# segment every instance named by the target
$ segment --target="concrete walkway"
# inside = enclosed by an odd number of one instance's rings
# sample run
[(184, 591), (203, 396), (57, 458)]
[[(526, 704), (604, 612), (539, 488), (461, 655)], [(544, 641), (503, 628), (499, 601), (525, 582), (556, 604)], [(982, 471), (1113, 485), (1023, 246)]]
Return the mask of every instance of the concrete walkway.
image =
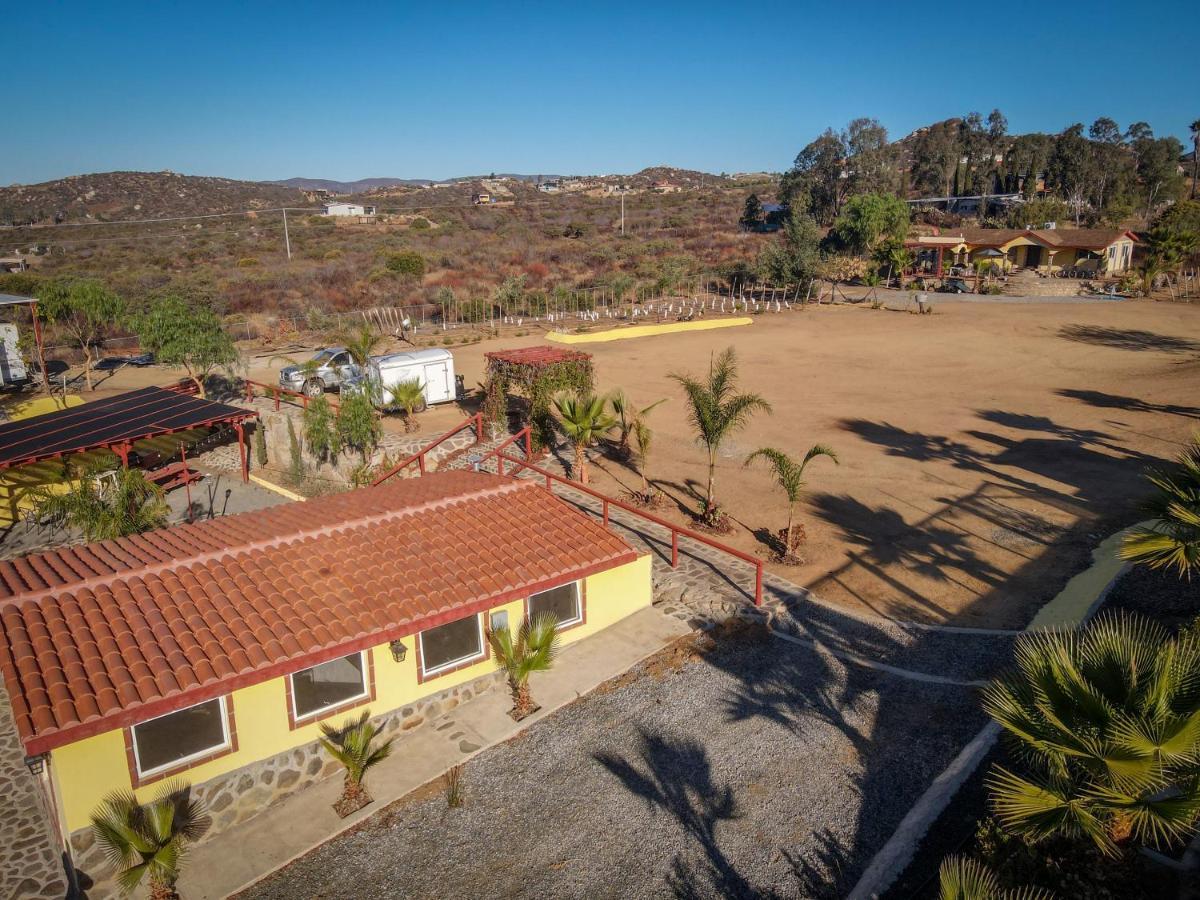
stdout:
[(530, 684), (541, 710), (519, 724), (507, 716), (510, 700), (504, 689), (487, 691), (433, 721), (430, 725), (397, 738), (391, 757), (370, 773), (368, 787), (376, 802), (344, 820), (338, 819), (331, 806), (341, 793), (341, 779), (337, 776), (297, 793), (246, 822), (229, 829), (192, 849), (179, 892), (192, 900), (227, 897), (360, 822), (486, 748), (506, 740), (691, 631), (686, 624), (649, 607), (592, 636), (564, 648), (553, 671), (534, 675)]

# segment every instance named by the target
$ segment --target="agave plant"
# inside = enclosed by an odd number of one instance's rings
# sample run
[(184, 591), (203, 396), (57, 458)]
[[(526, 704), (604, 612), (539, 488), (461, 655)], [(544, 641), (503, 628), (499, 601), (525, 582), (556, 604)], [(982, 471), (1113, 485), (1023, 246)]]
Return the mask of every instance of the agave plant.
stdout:
[(939, 869), (939, 900), (1053, 900), (1054, 893), (1033, 887), (1011, 889), (1002, 888), (995, 873), (978, 861), (964, 857), (952, 856), (944, 860)]
[(364, 782), (368, 771), (390, 756), (395, 737), (377, 743), (378, 728), (369, 721), (369, 710), (364, 710), (358, 718), (349, 720), (340, 727), (321, 722), (322, 736), (319, 740), (324, 749), (345, 768), (343, 794), (337, 805), (345, 814), (372, 802)]
[(1026, 772), (1021, 775), (998, 766), (988, 778), (992, 804), (999, 821), (1009, 831), (1035, 839), (1055, 834), (1090, 839), (1106, 854), (1116, 854), (1121, 844), (1165, 845), (1181, 840), (1194, 831), (1200, 808), (1200, 636), (1192, 632), (1173, 637), (1156, 623), (1134, 616), (1106, 615), (1082, 629), (1027, 634), (1017, 641), (1015, 670), (990, 684), (984, 691), (983, 708), (1016, 740)]
[(418, 379), (410, 379), (398, 383), (389, 390), (389, 403), (404, 410), (406, 431), (415, 431), (420, 428), (415, 419), (415, 413), (425, 406), (424, 388)]
[(810, 448), (801, 460), (797, 461), (782, 451), (771, 447), (760, 448), (746, 458), (745, 465), (748, 466), (757, 459), (765, 459), (772, 467), (776, 481), (788, 500), (788, 517), (784, 540), (784, 555), (792, 554), (797, 542), (794, 538), (794, 517), (795, 509), (805, 485), (804, 474), (807, 465), (814, 458), (824, 456), (839, 464), (836, 454), (832, 449), (824, 445), (818, 444)]
[(604, 398), (592, 395), (584, 396), (568, 396), (555, 397), (554, 404), (558, 414), (558, 424), (574, 447), (575, 458), (572, 472), (582, 484), (589, 483), (585, 451), (599, 436), (611, 430), (616, 424), (616, 420), (606, 412)]
[(148, 480), (140, 469), (122, 467), (109, 474), (106, 466), (94, 464), (79, 471), (68, 470), (68, 478), (73, 481), (64, 492), (55, 492), (49, 488), (40, 490), (35, 495), (35, 515), (42, 522), (59, 527), (66, 526), (79, 529), (88, 541), (107, 540), (148, 531), (162, 527), (168, 522), (169, 510), (162, 489)]
[(131, 792), (116, 792), (106, 797), (101, 806), (91, 817), (92, 830), (96, 840), (115, 870), (118, 882), (125, 891), (132, 891), (146, 880), (152, 900), (174, 900), (179, 896), (175, 888), (186, 857), (187, 846), (201, 837), (211, 824), (202, 804), (191, 796), (191, 787), (186, 782), (172, 781), (164, 784), (151, 802), (141, 805)]
[(1176, 469), (1168, 472), (1150, 469), (1145, 477), (1158, 489), (1156, 495), (1147, 505), (1147, 511), (1156, 519), (1151, 526), (1135, 528), (1125, 538), (1118, 554), (1122, 558), (1154, 568), (1176, 569), (1181, 577), (1189, 577), (1200, 563), (1200, 438), (1196, 438), (1180, 455)]
[(687, 374), (670, 374), (671, 378), (683, 388), (689, 404), (688, 413), (699, 443), (706, 447), (708, 471), (703, 518), (710, 525), (718, 523), (719, 515), (715, 494), (715, 468), (719, 449), (730, 436), (745, 426), (755, 411), (771, 412), (771, 407), (760, 395), (751, 393), (737, 393), (737, 364), (735, 351), (731, 346), (710, 362), (710, 368), (707, 379), (702, 381)]
[(541, 613), (531, 619), (527, 616), (523, 618), (515, 636), (507, 626), (487, 631), (487, 638), (498, 665), (505, 673), (514, 703), (513, 716), (519, 720), (533, 712), (534, 706), (529, 687), (531, 673), (551, 669), (559, 648), (559, 636), (556, 617), (550, 613)]

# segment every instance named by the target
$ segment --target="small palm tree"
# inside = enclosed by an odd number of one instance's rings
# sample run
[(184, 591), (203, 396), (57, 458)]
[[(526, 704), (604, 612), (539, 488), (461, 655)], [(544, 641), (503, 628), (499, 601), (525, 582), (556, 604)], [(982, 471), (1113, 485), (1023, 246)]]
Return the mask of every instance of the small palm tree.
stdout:
[(340, 728), (327, 723), (321, 723), (321, 744), (332, 757), (342, 764), (345, 770), (343, 793), (336, 807), (343, 816), (372, 802), (364, 783), (368, 771), (389, 757), (395, 737), (377, 744), (378, 728), (369, 721), (369, 710), (364, 710), (358, 718), (347, 720)]
[(419, 426), (415, 418), (415, 413), (425, 405), (424, 389), (420, 381), (416, 379), (410, 379), (398, 383), (389, 390), (389, 401), (392, 406), (399, 407), (404, 410), (405, 418), (405, 429), (410, 432), (418, 430)]
[(745, 426), (755, 411), (771, 412), (771, 407), (760, 395), (752, 393), (737, 393), (737, 364), (735, 351), (731, 346), (710, 362), (710, 370), (706, 381), (701, 381), (690, 375), (674, 373), (669, 376), (682, 386), (689, 403), (688, 415), (699, 441), (707, 450), (708, 473), (703, 520), (713, 526), (721, 519), (715, 496), (715, 470), (718, 452), (722, 444), (733, 434)]
[(1048, 891), (1032, 887), (1012, 889), (1002, 888), (996, 875), (979, 861), (952, 855), (944, 860), (939, 869), (939, 900), (1053, 900), (1054, 895)]
[(588, 484), (588, 478), (585, 451), (599, 436), (613, 429), (617, 421), (605, 412), (605, 399), (594, 395), (582, 396), (568, 396), (554, 398), (559, 425), (574, 447), (575, 459), (572, 472), (581, 483)]
[(648, 414), (657, 406), (666, 400), (661, 400), (639, 410), (634, 410), (630, 429), (642, 484), (641, 499), (645, 502), (650, 503), (652, 496), (647, 475), (649, 457), (653, 444), (653, 432), (648, 423)]
[(106, 797), (98, 811), (91, 815), (92, 830), (96, 840), (116, 872), (118, 882), (125, 891), (131, 891), (147, 880), (151, 900), (177, 900), (176, 886), (186, 855), (187, 846), (200, 838), (211, 824), (202, 804), (191, 796), (191, 786), (181, 780), (164, 784), (152, 801), (141, 805), (131, 792), (116, 792)]
[(665, 398), (657, 401), (642, 409), (633, 406), (628, 397), (622, 389), (618, 388), (609, 394), (608, 400), (616, 421), (616, 428), (618, 432), (618, 450), (623, 458), (627, 458), (630, 452), (630, 441), (637, 419), (646, 415), (659, 404), (665, 402)]
[(88, 541), (108, 540), (164, 527), (170, 513), (162, 489), (148, 480), (142, 471), (135, 468), (119, 468), (110, 474), (104, 464), (92, 464), (76, 474), (68, 470), (67, 477), (72, 480), (65, 492), (55, 492), (50, 488), (44, 488), (35, 493), (35, 515), (39, 520), (57, 527), (71, 527), (79, 529)]
[(368, 324), (364, 323), (356, 330), (340, 334), (337, 339), (346, 349), (354, 363), (365, 371), (371, 356), (381, 343), (385, 342), (385, 336), (377, 332)]
[(776, 482), (784, 493), (788, 501), (788, 518), (784, 538), (784, 557), (792, 553), (798, 541), (794, 539), (794, 519), (795, 509), (805, 485), (804, 474), (807, 465), (814, 458), (824, 456), (839, 464), (836, 454), (832, 449), (824, 445), (817, 444), (810, 448), (802, 459), (798, 462), (782, 451), (771, 447), (760, 448), (746, 458), (745, 465), (748, 466), (758, 458), (765, 459), (773, 469)]
[(1176, 569), (1181, 577), (1189, 577), (1200, 564), (1200, 438), (1194, 440), (1179, 456), (1177, 469), (1171, 473), (1151, 469), (1146, 476), (1159, 491), (1146, 508), (1156, 520), (1152, 526), (1136, 528), (1125, 537), (1118, 553), (1120, 558), (1156, 568)]
[(551, 668), (557, 655), (560, 640), (556, 617), (550, 613), (540, 613), (531, 620), (528, 616), (524, 617), (515, 637), (507, 626), (487, 632), (487, 638), (498, 666), (506, 675), (514, 703), (513, 716), (519, 720), (530, 714), (534, 708), (529, 688), (529, 679), (532, 672), (545, 671)]
[(1020, 775), (997, 766), (987, 780), (994, 810), (1004, 829), (1036, 840), (1053, 834), (1091, 839), (1106, 854), (1116, 854), (1121, 843), (1170, 844), (1193, 834), (1200, 811), (1200, 635), (1189, 633), (1174, 637), (1155, 622), (1132, 616), (1105, 616), (1088, 626), (1076, 630), (1027, 634), (1017, 641), (1015, 670), (990, 684), (984, 691), (983, 709), (1015, 738), (1029, 773)]

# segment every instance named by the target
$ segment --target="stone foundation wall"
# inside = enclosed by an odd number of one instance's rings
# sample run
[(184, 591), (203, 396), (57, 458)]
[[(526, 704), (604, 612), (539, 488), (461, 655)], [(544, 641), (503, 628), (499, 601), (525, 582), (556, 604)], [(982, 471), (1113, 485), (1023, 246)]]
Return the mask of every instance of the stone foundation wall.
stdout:
[[(271, 805), (292, 794), (327, 778), (340, 776), (341, 766), (329, 757), (317, 741), (312, 742), (193, 786), (195, 794), (204, 804), (213, 821), (204, 839), (209, 838), (232, 826), (249, 820)], [(418, 728), (503, 681), (502, 673), (495, 672), (426, 697), (402, 708), (372, 717), (386, 738)], [(75, 867), (95, 885), (87, 890), (89, 900), (119, 897), (106, 862), (89, 829), (80, 829), (70, 836)]]

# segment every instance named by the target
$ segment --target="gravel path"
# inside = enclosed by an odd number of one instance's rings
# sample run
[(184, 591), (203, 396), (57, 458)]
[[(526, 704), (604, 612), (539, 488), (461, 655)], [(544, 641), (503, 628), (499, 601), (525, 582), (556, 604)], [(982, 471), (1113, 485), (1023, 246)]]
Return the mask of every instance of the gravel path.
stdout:
[(751, 628), (728, 637), (692, 639), (699, 652), (669, 650), (468, 763), (464, 773), (466, 805), (451, 810), (436, 790), (402, 800), (353, 833), (334, 840), (240, 895), (246, 898), (335, 897), (352, 885), (355, 897), (464, 897), (834, 897), (843, 895), (915, 800), (983, 722), (972, 691), (959, 687), (919, 684), (852, 665)]

